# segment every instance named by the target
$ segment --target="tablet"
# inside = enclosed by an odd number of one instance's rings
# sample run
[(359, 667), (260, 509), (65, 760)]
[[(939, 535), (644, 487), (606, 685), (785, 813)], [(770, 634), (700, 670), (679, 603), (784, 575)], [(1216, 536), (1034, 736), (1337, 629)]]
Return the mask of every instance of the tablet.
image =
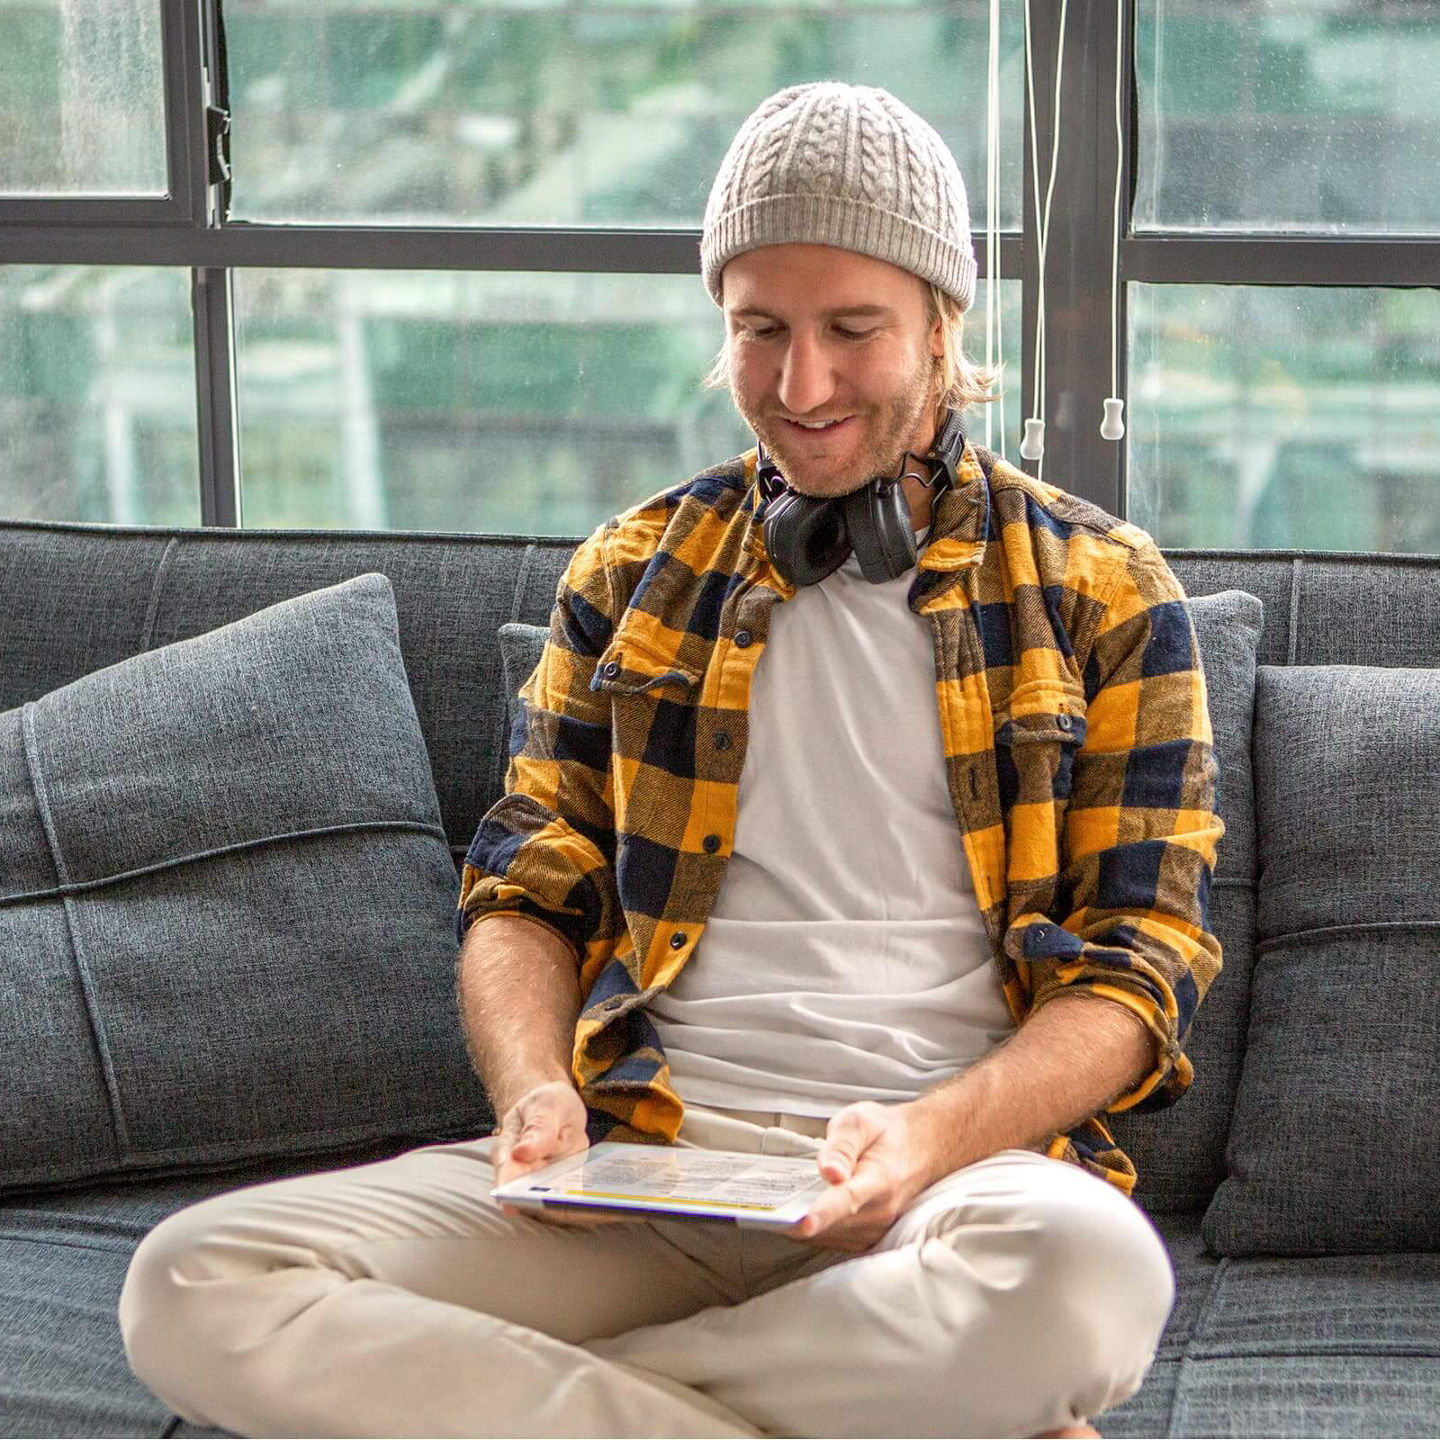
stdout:
[(740, 1152), (616, 1142), (603, 1142), (491, 1190), (494, 1200), (531, 1208), (551, 1207), (726, 1220), (748, 1227), (783, 1228), (799, 1222), (830, 1184), (819, 1174), (815, 1157), (769, 1156)]

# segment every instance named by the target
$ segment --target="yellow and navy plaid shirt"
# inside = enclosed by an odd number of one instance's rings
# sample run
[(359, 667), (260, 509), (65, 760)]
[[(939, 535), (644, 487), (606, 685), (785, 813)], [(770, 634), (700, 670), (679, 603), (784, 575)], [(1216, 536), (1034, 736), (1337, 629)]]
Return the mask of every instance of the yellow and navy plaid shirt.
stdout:
[[(1149, 534), (966, 444), (954, 487), (938, 494), (907, 602), (931, 622), (948, 788), (976, 897), (1015, 1023), (1071, 987), (1114, 1001), (1141, 1017), (1156, 1041), (1156, 1067), (1108, 1109), (1161, 1109), (1183, 1094), (1194, 1073), (1181, 1045), (1196, 1007), (1221, 967), (1221, 947), (1208, 926), (1209, 891), (1223, 823), (1214, 811), (1217, 765), (1199, 652), (1182, 589)], [(768, 564), (761, 527), (765, 508), (752, 451), (640, 503), (600, 526), (576, 550), (560, 583), (540, 663), (523, 685), (503, 796), (481, 820), (463, 866), (458, 929), (502, 913), (538, 921), (574, 948), (584, 998), (575, 1036), (572, 1073), (590, 1113), (590, 1139), (672, 1142), (684, 1112), (645, 1004), (671, 983), (700, 943), (733, 847), (752, 678), (765, 650), (772, 607), (796, 593)], [(1047, 1150), (1131, 1192), (1136, 1170), (1097, 1116), (1050, 1140)]]

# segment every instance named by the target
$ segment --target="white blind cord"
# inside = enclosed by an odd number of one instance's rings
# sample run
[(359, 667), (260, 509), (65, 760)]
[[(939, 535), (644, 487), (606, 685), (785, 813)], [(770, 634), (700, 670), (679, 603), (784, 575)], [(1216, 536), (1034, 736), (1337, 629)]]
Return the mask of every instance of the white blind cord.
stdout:
[(1112, 281), (1111, 298), (1112, 320), (1112, 380), (1109, 397), (1104, 401), (1101, 434), (1106, 440), (1119, 441), (1124, 435), (1123, 400), (1118, 397), (1118, 249), (1123, 163), (1124, 156), (1122, 119), (1124, 14), (1125, 8), (1123, 0), (1117, 0), (1115, 93), (1116, 170), (1112, 225)]
[(1060, 107), (1068, 0), (1061, 0), (1050, 150), (1050, 170), (1043, 210), (1040, 203), (1038, 166), (1039, 154), (1035, 118), (1031, 0), (1025, 0), (1025, 49), (1032, 155), (1036, 163), (1032, 177), (1036, 220), (1039, 232), (1037, 247), (1038, 274), (1036, 335), (1033, 381), (1035, 415), (1025, 421), (1025, 433), (1021, 448), (1021, 457), (1037, 461), (1037, 479), (1043, 470), (1046, 369), (1046, 317), (1045, 280), (1049, 222), (1057, 171)]
[[(990, 19), (987, 85), (986, 218), (987, 259), (986, 264), (986, 368), (993, 374), (1003, 369), (1003, 337), (1000, 301), (1000, 266), (999, 44), (1000, 0), (990, 0)], [(992, 439), (992, 405), (985, 405), (986, 448), (1005, 456), (1004, 386), (999, 389), (998, 448)]]

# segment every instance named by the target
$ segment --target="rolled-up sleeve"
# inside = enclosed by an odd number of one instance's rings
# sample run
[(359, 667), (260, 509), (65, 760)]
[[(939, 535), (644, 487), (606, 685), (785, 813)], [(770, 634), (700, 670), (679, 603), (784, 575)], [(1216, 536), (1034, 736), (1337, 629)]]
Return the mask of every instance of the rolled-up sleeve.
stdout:
[(456, 929), (462, 939), (472, 925), (497, 914), (518, 915), (543, 925), (571, 945), (579, 965), (610, 948), (624, 923), (615, 882), (615, 841), (611, 771), (611, 719), (608, 693), (590, 689), (597, 659), (608, 644), (614, 624), (613, 594), (605, 562), (605, 525), (579, 545), (560, 580), (540, 661), (519, 691), (519, 714), (509, 739), (505, 792), (480, 821), (463, 864)]
[(1198, 643), (1181, 586), (1151, 538), (1135, 547), (1107, 598), (1084, 667), (1086, 711), (1083, 741), (1073, 757), (1056, 922), (1021, 916), (1005, 935), (1006, 953), (1028, 969), (1033, 1009), (1067, 991), (1081, 990), (1122, 1005), (1141, 1019), (1155, 1040), (1156, 1064), (1138, 1083), (1110, 1103), (1108, 1111), (1161, 1109), (1175, 1102), (1191, 1083), (1194, 1071), (1182, 1048), (1193, 1014), (1222, 965), (1221, 945), (1210, 929), (1209, 900), (1217, 849), (1225, 827), (1216, 810), (1218, 766)]

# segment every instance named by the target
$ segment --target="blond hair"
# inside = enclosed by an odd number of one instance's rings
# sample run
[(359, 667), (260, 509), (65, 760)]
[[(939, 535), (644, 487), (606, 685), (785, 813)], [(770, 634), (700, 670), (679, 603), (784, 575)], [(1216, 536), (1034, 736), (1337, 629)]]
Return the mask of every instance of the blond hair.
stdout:
[(957, 300), (931, 282), (928, 286), (927, 324), (932, 324), (938, 318), (941, 322), (942, 353), (936, 360), (937, 386), (937, 406), (943, 409), (963, 410), (972, 405), (992, 403), (1000, 397), (996, 389), (1001, 377), (1001, 367), (989, 368), (969, 362), (962, 349), (963, 315)]
[[(1000, 397), (995, 389), (1000, 380), (1001, 366), (992, 370), (973, 363), (966, 358), (962, 347), (964, 313), (956, 299), (932, 282), (927, 282), (927, 327), (939, 319), (941, 323), (942, 354), (935, 358), (932, 383), (935, 387), (935, 403), (939, 410), (962, 410), (972, 405), (992, 403)], [(702, 379), (702, 387), (709, 389), (729, 389), (729, 333)]]

